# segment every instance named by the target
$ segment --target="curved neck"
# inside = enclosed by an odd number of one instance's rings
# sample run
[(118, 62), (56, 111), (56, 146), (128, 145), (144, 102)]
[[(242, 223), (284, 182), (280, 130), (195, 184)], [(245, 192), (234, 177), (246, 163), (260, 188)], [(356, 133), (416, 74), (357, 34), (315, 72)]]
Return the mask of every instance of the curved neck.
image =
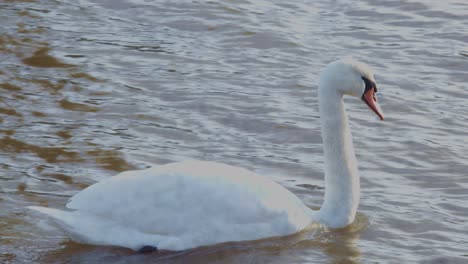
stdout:
[(319, 221), (328, 226), (334, 228), (344, 227), (354, 221), (355, 216), (359, 202), (360, 191), (358, 170), (349, 126), (343, 100), (343, 94), (330, 87), (321, 87), (319, 90), (319, 105), (325, 161), (325, 196), (323, 204), (318, 214)]

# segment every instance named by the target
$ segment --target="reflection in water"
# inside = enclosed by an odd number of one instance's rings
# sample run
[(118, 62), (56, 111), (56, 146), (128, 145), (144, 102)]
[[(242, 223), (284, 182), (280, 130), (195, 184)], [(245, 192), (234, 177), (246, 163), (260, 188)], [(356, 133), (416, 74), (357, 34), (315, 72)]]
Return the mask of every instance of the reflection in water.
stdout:
[(64, 109), (74, 111), (91, 112), (95, 112), (99, 111), (99, 108), (80, 103), (71, 102), (66, 99), (63, 99), (59, 101), (59, 103), (60, 107)]
[[(49, 53), (51, 49), (47, 47), (42, 47), (35, 51), (33, 55), (29, 57), (23, 59), (22, 62), (27, 65), (37, 67), (71, 67), (75, 66), (75, 65), (64, 63), (60, 61), (56, 58), (48, 54)], [(38, 32), (32, 32), (35, 33), (40, 33)]]
[(60, 130), (62, 131), (57, 131), (56, 134), (57, 135), (64, 139), (68, 139), (72, 138), (72, 136), (71, 131), (67, 130)]
[(18, 27), (17, 32), (22, 34), (37, 33), (44, 33), (45, 31), (45, 29), (40, 27), (34, 27), (31, 29), (27, 29), (27, 26), (23, 23), (18, 23), (17, 25)]
[[(360, 263), (359, 259), (361, 255), (361, 252), (357, 246), (356, 241), (359, 239), (360, 229), (356, 228), (356, 223), (344, 229), (334, 231), (329, 235), (333, 238), (328, 238), (329, 242), (324, 244), (322, 248), (326, 254), (330, 256), (332, 263)], [(357, 221), (361, 220), (358, 217)]]
[(296, 247), (309, 248), (316, 247), (321, 249), (326, 254), (330, 257), (330, 263), (360, 263), (359, 258), (360, 260), (361, 252), (356, 243), (360, 236), (360, 234), (366, 230), (369, 224), (367, 217), (361, 213), (357, 213), (355, 222), (349, 226), (345, 228), (329, 230), (329, 229), (323, 232), (317, 232), (311, 239), (302, 241), (297, 244)]
[(27, 152), (33, 153), (47, 162), (53, 163), (58, 162), (76, 162), (80, 161), (79, 152), (66, 150), (65, 148), (55, 147), (43, 147), (26, 143), (22, 141), (6, 136), (0, 140), (0, 149), (4, 152), (10, 152), (16, 154)]
[[(346, 228), (334, 230), (330, 230), (316, 225), (311, 226), (310, 230), (286, 237), (273, 238), (255, 241), (228, 243), (176, 252), (164, 251), (148, 254), (139, 254), (124, 248), (83, 245), (70, 241), (62, 243), (62, 248), (52, 251), (41, 257), (41, 261), (49, 263), (68, 261), (75, 263), (158, 263), (167, 261), (171, 263), (276, 263), (303, 263), (307, 261), (307, 256), (317, 254), (321, 251), (330, 257), (330, 263), (359, 263), (361, 253), (356, 244), (359, 236), (368, 226), (367, 217), (358, 213), (356, 222)], [(291, 257), (285, 258), (281, 255), (288, 255)]]
[(108, 170), (119, 172), (131, 170), (135, 169), (135, 167), (124, 160), (119, 152), (112, 150), (111, 150), (94, 149), (87, 152), (87, 154), (95, 158), (96, 161), (99, 165)]
[(22, 90), (22, 88), (12, 84), (8, 83), (0, 83), (0, 88), (10, 91), (12, 91), (17, 92)]
[(23, 116), (14, 109), (12, 109), (0, 107), (0, 114), (1, 114), (7, 115), (20, 117)]
[(44, 79), (29, 79), (31, 80), (25, 79), (20, 79), (25, 82), (29, 82), (35, 84), (37, 84), (45, 90), (47, 90), (51, 92), (52, 94), (56, 94), (63, 89), (68, 82), (67, 80), (62, 79), (58, 80), (54, 83), (48, 80)]
[(71, 73), (70, 76), (72, 78), (78, 79), (81, 78), (91, 81), (96, 82), (103, 82), (103, 80), (101, 80), (89, 74), (81, 72), (74, 72), (76, 73)]

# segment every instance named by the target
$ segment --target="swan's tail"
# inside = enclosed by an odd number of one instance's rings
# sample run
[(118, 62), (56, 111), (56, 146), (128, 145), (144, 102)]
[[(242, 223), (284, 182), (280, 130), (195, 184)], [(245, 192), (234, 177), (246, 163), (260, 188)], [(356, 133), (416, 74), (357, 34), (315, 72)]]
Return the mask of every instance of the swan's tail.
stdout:
[(55, 220), (65, 219), (67, 213), (69, 213), (70, 212), (63, 211), (56, 209), (43, 207), (37, 206), (29, 206), (26, 208), (34, 210), (47, 215), (51, 217)]
[(147, 245), (159, 246), (160, 242), (169, 241), (169, 237), (141, 232), (137, 229), (131, 226), (122, 225), (108, 218), (80, 210), (70, 211), (64, 211), (56, 209), (34, 206), (29, 206), (28, 208), (47, 215), (53, 219), (56, 224), (61, 228), (76, 242), (97, 245), (110, 245), (126, 247), (134, 250), (138, 250)]
[(30, 206), (26, 208), (45, 214), (51, 218), (52, 218), (57, 225), (69, 234), (70, 234), (73, 240), (77, 242), (82, 242), (86, 240), (79, 234), (76, 229), (77, 223), (77, 217), (72, 214), (75, 212), (69, 211), (64, 211), (56, 209), (37, 206)]

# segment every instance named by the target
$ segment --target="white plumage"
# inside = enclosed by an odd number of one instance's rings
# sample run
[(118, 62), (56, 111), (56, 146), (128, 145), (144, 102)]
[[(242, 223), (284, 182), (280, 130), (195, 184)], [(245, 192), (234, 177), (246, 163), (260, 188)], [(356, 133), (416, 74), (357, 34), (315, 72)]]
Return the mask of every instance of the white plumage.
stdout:
[(77, 211), (67, 212), (49, 208), (35, 207), (31, 208), (52, 216), (60, 226), (68, 232), (75, 241), (99, 245), (113, 245), (126, 247), (137, 250), (146, 245), (151, 245), (162, 249), (179, 250), (228, 241), (251, 240), (274, 236), (280, 236), (295, 233), (310, 224), (311, 212), (296, 196), (274, 181), (241, 168), (218, 163), (202, 161), (187, 161), (157, 166), (144, 170), (124, 172), (99, 182), (76, 194), (66, 206)]
[(372, 74), (366, 65), (352, 60), (335, 61), (328, 65), (321, 76), (319, 87), (319, 98), (325, 159), (325, 199), (320, 211), (312, 211), (299, 200), (294, 194), (270, 179), (241, 168), (213, 162), (199, 161), (188, 161), (156, 166), (144, 170), (124, 172), (94, 184), (73, 196), (67, 205), (68, 211), (33, 206), (29, 208), (50, 215), (75, 241), (89, 244), (122, 246), (136, 250), (149, 246), (169, 250), (180, 250), (231, 241), (241, 241), (293, 234), (305, 228), (315, 221), (330, 227), (343, 227), (353, 222), (359, 202), (359, 176), (349, 127), (343, 101), (343, 94), (362, 96), (363, 101), (383, 120), (383, 115), (376, 101), (375, 93), (377, 89)]

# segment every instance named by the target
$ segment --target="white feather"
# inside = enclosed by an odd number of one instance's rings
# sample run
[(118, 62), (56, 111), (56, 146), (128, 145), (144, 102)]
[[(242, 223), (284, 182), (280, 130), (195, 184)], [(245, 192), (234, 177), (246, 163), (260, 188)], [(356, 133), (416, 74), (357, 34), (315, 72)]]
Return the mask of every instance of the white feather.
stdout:
[(367, 67), (353, 61), (345, 60), (331, 63), (322, 74), (319, 86), (320, 108), (325, 155), (325, 182), (326, 192), (324, 202), (320, 211), (312, 211), (299, 200), (294, 194), (270, 179), (241, 168), (213, 162), (199, 161), (187, 161), (157, 166), (144, 170), (124, 172), (99, 182), (76, 194), (67, 205), (70, 211), (65, 211), (40, 207), (29, 207), (51, 217), (76, 241), (89, 244), (121, 246), (137, 250), (145, 246), (152, 246), (169, 250), (180, 250), (231, 241), (255, 240), (268, 237), (289, 235), (302, 230), (316, 220), (330, 227), (343, 227), (353, 222), (359, 202), (359, 176), (343, 100), (343, 94), (359, 94), (364, 89), (361, 76), (372, 76)]
[(301, 230), (310, 224), (310, 210), (296, 196), (274, 181), (241, 168), (218, 163), (202, 161), (187, 161), (158, 166), (138, 171), (128, 171), (96, 183), (75, 195), (66, 206), (76, 211), (69, 212), (39, 207), (31, 208), (50, 215), (77, 241), (101, 245), (114, 245), (128, 247), (136, 250), (146, 245), (152, 245), (162, 249), (179, 250), (228, 241), (253, 240), (267, 237), (287, 235)]

